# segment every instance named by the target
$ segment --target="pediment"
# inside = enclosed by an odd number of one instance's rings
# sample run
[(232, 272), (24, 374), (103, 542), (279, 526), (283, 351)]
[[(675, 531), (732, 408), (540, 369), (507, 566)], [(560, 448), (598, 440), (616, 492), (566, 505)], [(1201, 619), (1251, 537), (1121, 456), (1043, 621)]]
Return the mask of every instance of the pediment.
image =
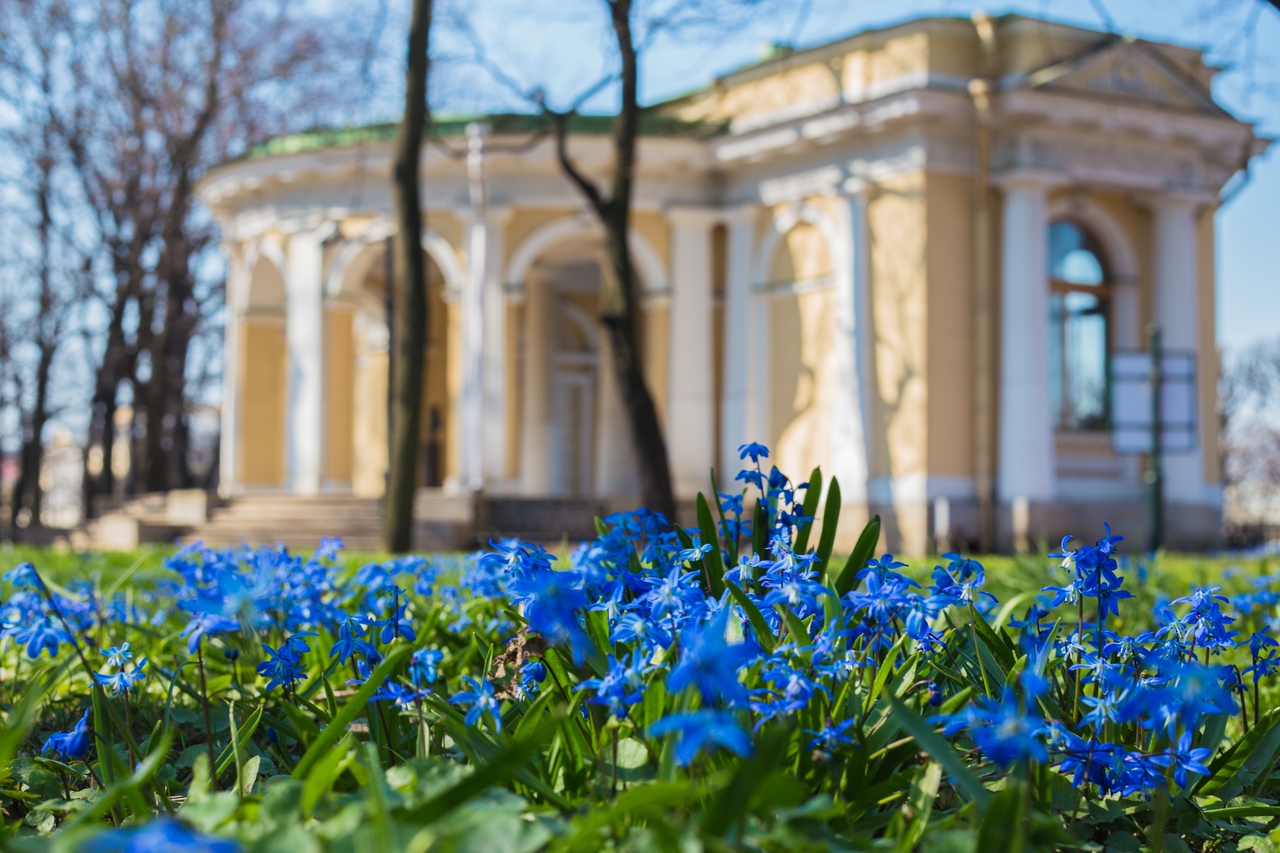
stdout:
[(1028, 75), (1027, 82), (1031, 87), (1049, 91), (1072, 93), (1192, 111), (1222, 115), (1222, 110), (1205, 91), (1171, 62), (1158, 54), (1154, 49), (1134, 41), (1116, 40), (1073, 58)]

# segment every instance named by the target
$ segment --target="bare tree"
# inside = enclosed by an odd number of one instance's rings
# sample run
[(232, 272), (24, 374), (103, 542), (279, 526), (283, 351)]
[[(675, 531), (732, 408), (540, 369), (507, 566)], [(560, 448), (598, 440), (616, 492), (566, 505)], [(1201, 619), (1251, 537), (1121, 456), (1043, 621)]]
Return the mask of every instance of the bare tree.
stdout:
[(421, 148), (427, 123), (427, 83), (429, 68), (429, 43), (433, 6), (432, 0), (414, 0), (408, 37), (404, 110), (397, 137), (393, 185), (398, 232), (394, 247), (393, 318), (393, 400), (391, 412), (390, 470), (384, 515), (385, 548), (396, 553), (409, 550), (412, 544), (412, 527), (426, 353), (427, 311), (425, 265), (419, 237), (422, 230), (422, 210), (419, 188)]
[(344, 55), (321, 20), (295, 12), (296, 6), (280, 0), (143, 0), (105, 0), (82, 4), (68, 28), (78, 47), (66, 73), (75, 82), (74, 95), (61, 107), (61, 131), (88, 210), (92, 211), (104, 272), (92, 294), (106, 319), (95, 330), (97, 361), (93, 386), (89, 441), (101, 449), (102, 465), (89, 495), (115, 492), (113, 457), (117, 406), (131, 401), (137, 442), (133, 476), (139, 489), (157, 490), (193, 484), (188, 462), (189, 412), (193, 397), (189, 355), (196, 338), (216, 336), (223, 299), (223, 280), (202, 273), (201, 264), (215, 244), (214, 222), (195, 203), (194, 186), (208, 168), (244, 152), (251, 142), (317, 122), (325, 116), (316, 106), (337, 104), (353, 95), (331, 77), (323, 87), (321, 72), (332, 67), (331, 57)]
[(60, 188), (58, 183), (61, 148), (58, 137), (56, 68), (68, 48), (57, 40), (68, 11), (61, 0), (17, 0), (3, 10), (3, 26), (7, 37), (0, 44), (0, 68), (7, 105), (14, 118), (2, 132), (15, 167), (8, 184), (20, 200), (25, 216), (18, 233), (30, 237), (16, 242), (34, 248), (34, 257), (21, 250), (11, 263), (18, 276), (19, 298), (7, 313), (6, 348), (20, 431), (19, 473), (10, 504), (10, 536), (17, 538), (19, 516), (25, 509), (31, 526), (39, 527), (42, 521), (43, 494), (41, 482), (46, 428), (54, 414), (52, 390), (55, 362), (64, 348), (76, 300), (67, 285), (67, 262), (76, 253), (70, 242), (61, 238), (55, 216)]
[[(515, 76), (490, 57), (483, 44), (463, 18), (452, 21), (472, 42), (472, 61), (485, 68), (498, 83), (535, 106), (553, 123), (556, 155), (563, 173), (578, 191), (604, 230), (608, 268), (602, 282), (601, 320), (608, 337), (613, 369), (627, 414), (629, 429), (639, 468), (641, 497), (645, 504), (674, 520), (675, 504), (667, 445), (652, 393), (644, 374), (639, 342), (639, 324), (642, 315), (639, 282), (630, 245), (631, 218), (639, 160), (639, 141), (644, 109), (639, 102), (639, 81), (645, 48), (660, 35), (682, 38), (722, 34), (729, 20), (742, 23), (742, 12), (762, 9), (770, 0), (698, 0), (694, 3), (663, 0), (595, 0), (605, 14), (611, 40), (617, 51), (617, 68), (580, 93), (568, 109), (555, 109), (542, 87), (522, 87)], [(598, 183), (576, 161), (570, 149), (572, 122), (584, 103), (617, 83), (619, 105), (611, 126), (612, 160), (605, 184)]]

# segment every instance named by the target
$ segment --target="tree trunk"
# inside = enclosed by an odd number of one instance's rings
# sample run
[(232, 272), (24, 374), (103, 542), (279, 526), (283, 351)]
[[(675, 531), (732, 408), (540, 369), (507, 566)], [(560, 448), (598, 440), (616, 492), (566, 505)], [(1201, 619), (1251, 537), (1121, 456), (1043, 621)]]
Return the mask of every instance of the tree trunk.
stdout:
[(606, 233), (607, 253), (613, 274), (605, 290), (602, 320), (610, 340), (614, 373), (624, 402), (639, 469), (642, 502), (649, 508), (662, 513), (675, 523), (675, 504), (667, 447), (654, 401), (644, 376), (639, 345), (640, 294), (629, 244), (630, 221), (636, 164), (640, 114), (638, 98), (638, 56), (631, 27), (632, 0), (608, 0), (611, 23), (620, 52), (621, 107), (613, 125), (614, 160), (610, 196), (605, 200), (594, 186), (572, 166), (565, 149), (566, 122), (557, 123), (561, 165), (586, 196), (602, 224)]
[(393, 371), (394, 395), (391, 430), (390, 465), (384, 515), (384, 541), (387, 551), (406, 552), (412, 547), (413, 507), (417, 478), (423, 387), (425, 369), (427, 313), (425, 266), (421, 247), (422, 209), (419, 194), (419, 165), (427, 115), (428, 46), (433, 0), (414, 0), (408, 43), (404, 113), (397, 138), (393, 185), (399, 239), (395, 240), (394, 287)]

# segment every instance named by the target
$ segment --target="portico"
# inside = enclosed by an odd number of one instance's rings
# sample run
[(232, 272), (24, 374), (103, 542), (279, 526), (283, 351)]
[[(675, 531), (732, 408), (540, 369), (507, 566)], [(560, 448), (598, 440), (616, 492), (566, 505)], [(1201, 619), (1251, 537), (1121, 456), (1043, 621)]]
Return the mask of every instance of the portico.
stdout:
[[(1000, 73), (990, 78), (975, 57), (984, 29), (956, 19), (922, 19), (776, 59), (730, 74), (706, 90), (653, 108), (662, 120), (643, 135), (631, 244), (642, 289), (641, 347), (646, 379), (659, 407), (679, 497), (707, 490), (710, 465), (731, 482), (739, 444), (763, 440), (780, 468), (801, 482), (817, 464), (840, 480), (850, 531), (871, 512), (883, 515), (891, 546), (920, 553), (938, 539), (977, 543), (989, 509), (996, 541), (1091, 530), (1102, 522), (1141, 524), (1141, 459), (1114, 454), (1108, 438), (1107, 362), (1112, 352), (1140, 347), (1152, 322), (1162, 327), (1167, 347), (1197, 354), (1198, 449), (1166, 460), (1170, 525), (1192, 545), (1214, 538), (1222, 493), (1216, 452), (1213, 215), (1220, 189), (1261, 143), (1208, 95), (1211, 72), (1193, 49), (1133, 41), (1008, 15), (991, 30)], [(416, 236), (428, 260), (429, 331), (421, 486), (497, 497), (635, 499), (636, 465), (599, 318), (603, 244), (600, 228), (560, 173), (550, 143), (526, 145), (535, 117), (494, 116), (436, 123), (442, 144), (424, 147), (425, 231)], [(201, 191), (222, 223), (228, 261), (226, 386), (222, 415), (221, 491), (230, 496), (252, 492), (381, 494), (385, 482), (388, 355), (387, 248), (395, 239), (388, 184), (390, 137), (374, 128), (279, 139), (206, 177)], [(570, 140), (576, 157), (600, 167), (609, 155), (604, 124), (583, 119)], [(978, 145), (971, 80), (985, 80), (991, 93), (990, 144)], [(974, 329), (995, 329), (990, 367), (975, 354)], [(978, 399), (993, 400), (994, 418), (975, 414)], [(995, 304), (978, 299), (984, 274)], [(992, 227), (978, 227), (979, 199)]]

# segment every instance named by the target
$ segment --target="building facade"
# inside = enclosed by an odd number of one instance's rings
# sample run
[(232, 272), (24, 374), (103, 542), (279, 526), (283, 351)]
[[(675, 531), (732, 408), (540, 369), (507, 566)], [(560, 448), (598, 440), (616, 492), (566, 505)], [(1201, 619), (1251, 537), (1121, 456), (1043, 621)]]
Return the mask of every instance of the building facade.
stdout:
[[(778, 467), (801, 480), (816, 465), (840, 480), (850, 533), (868, 513), (881, 513), (890, 545), (920, 554), (938, 540), (1009, 545), (1016, 539), (1094, 532), (1104, 519), (1137, 533), (1144, 520), (1142, 457), (1116, 455), (1111, 446), (1108, 365), (1114, 352), (1144, 348), (1147, 328), (1158, 323), (1168, 349), (1194, 353), (1196, 448), (1163, 461), (1170, 544), (1191, 547), (1213, 543), (1221, 523), (1222, 481), (1217, 449), (1214, 214), (1221, 194), (1264, 144), (1216, 104), (1209, 90), (1214, 71), (1196, 50), (1123, 38), (1018, 16), (987, 19), (927, 18), (774, 57), (647, 111), (631, 243), (644, 290), (642, 342), (646, 375), (662, 416), (679, 496), (706, 489), (709, 466), (734, 473), (741, 442), (765, 441)], [(441, 120), (423, 156), (429, 328), (421, 484), (497, 495), (633, 497), (637, 469), (599, 318), (602, 234), (530, 116), (491, 116), (476, 124)], [(393, 128), (377, 127), (277, 139), (206, 177), (200, 192), (222, 224), (229, 271), (220, 487), (228, 496), (256, 491), (382, 493), (387, 465), (388, 241), (395, 238), (389, 182)], [(609, 164), (608, 123), (583, 120), (569, 146), (586, 171), (602, 175)]]

